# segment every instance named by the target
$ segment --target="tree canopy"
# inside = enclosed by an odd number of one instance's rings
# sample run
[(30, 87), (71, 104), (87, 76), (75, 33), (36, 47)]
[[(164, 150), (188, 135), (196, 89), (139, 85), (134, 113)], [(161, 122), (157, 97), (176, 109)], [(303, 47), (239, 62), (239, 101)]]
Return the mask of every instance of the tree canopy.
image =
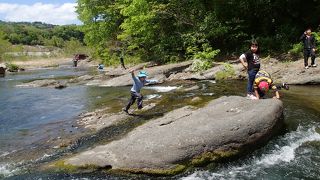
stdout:
[(17, 23), (9, 22), (4, 22), (0, 21), (0, 29), (4, 34), (4, 38), (8, 40), (11, 44), (32, 45), (44, 45), (51, 46), (62, 47), (65, 41), (69, 41), (73, 38), (83, 43), (84, 33), (80, 31), (78, 26), (74, 25), (59, 26), (37, 22), (30, 23), (24, 22)]
[(137, 56), (144, 60), (156, 60), (161, 62), (176, 61), (191, 58), (202, 53), (208, 58), (215, 53), (214, 49), (220, 49), (223, 54), (242, 51), (248, 49), (248, 43), (253, 37), (258, 39), (264, 52), (284, 52), (291, 48), (293, 43), (297, 43), (299, 37), (307, 27), (318, 28), (319, 23), (318, 16), (320, 12), (320, 4), (318, 0), (215, 0), (110, 0), (78, 0), (78, 4), (77, 11), (80, 19), (84, 24), (82, 29), (85, 34), (85, 42), (90, 46), (95, 47), (97, 55), (107, 60), (119, 55), (119, 52), (124, 52), (128, 55)]

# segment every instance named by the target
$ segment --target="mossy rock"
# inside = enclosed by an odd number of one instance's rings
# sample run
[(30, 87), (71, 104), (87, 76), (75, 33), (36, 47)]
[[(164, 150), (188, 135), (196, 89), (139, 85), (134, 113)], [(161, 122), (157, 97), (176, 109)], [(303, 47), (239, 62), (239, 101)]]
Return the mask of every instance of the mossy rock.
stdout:
[(10, 72), (18, 72), (19, 68), (19, 66), (15, 64), (11, 63), (6, 63), (7, 70)]
[(125, 174), (129, 173), (138, 174), (146, 174), (158, 176), (170, 176), (178, 174), (184, 171), (187, 167), (188, 166), (182, 165), (177, 165), (172, 168), (165, 169), (165, 168), (161, 169), (143, 168), (142, 169), (136, 168), (124, 168), (114, 169), (113, 170), (111, 166), (105, 167), (101, 167), (94, 165), (86, 164), (88, 165), (80, 166), (76, 166), (68, 164), (66, 164), (64, 160), (59, 160), (49, 166), (47, 170), (54, 169), (55, 172), (63, 172), (73, 174), (87, 172), (92, 172), (100, 170), (105, 170), (103, 171), (115, 174)]
[(218, 80), (230, 79), (234, 79), (236, 75), (235, 72), (235, 70), (231, 64), (225, 63), (223, 64), (224, 68), (223, 70), (216, 73), (215, 75), (215, 79)]
[(320, 149), (320, 142), (318, 141), (310, 141), (306, 142), (302, 145), (305, 146), (310, 146), (316, 148), (316, 149)]
[(126, 172), (130, 173), (139, 174), (146, 174), (160, 176), (170, 176), (178, 174), (184, 171), (187, 167), (187, 166), (179, 164), (172, 168), (166, 169), (157, 169), (147, 168), (139, 169), (135, 168), (129, 169), (119, 169), (111, 170), (108, 172), (117, 173)]
[(207, 164), (211, 162), (215, 162), (219, 161), (223, 159), (229, 158), (235, 156), (239, 154), (239, 151), (237, 150), (231, 150), (227, 151), (215, 150), (217, 151), (209, 152), (205, 152), (202, 154), (194, 158), (191, 162), (192, 165), (195, 166), (202, 166)]
[(56, 171), (60, 171), (70, 173), (79, 173), (79, 172), (83, 173), (84, 171), (87, 172), (93, 172), (97, 170), (106, 169), (106, 170), (111, 168), (108, 167), (102, 168), (98, 166), (94, 165), (86, 164), (88, 165), (80, 166), (76, 166), (68, 164), (66, 164), (64, 160), (59, 160), (50, 166), (56, 168)]

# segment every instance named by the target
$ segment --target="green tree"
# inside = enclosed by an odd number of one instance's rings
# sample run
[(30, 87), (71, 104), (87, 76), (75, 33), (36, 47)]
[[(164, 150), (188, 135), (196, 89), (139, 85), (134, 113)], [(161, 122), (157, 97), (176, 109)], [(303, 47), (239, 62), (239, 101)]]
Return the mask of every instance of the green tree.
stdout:
[(62, 38), (55, 36), (54, 35), (51, 39), (47, 40), (44, 41), (44, 45), (49, 46), (58, 47), (62, 48), (64, 45), (64, 40)]
[(82, 43), (78, 40), (75, 38), (71, 38), (70, 40), (65, 42), (64, 47), (65, 54), (70, 56), (71, 55), (79, 53), (86, 53), (82, 51), (85, 51), (83, 47), (84, 47)]
[(6, 60), (3, 58), (5, 57), (5, 53), (10, 51), (11, 44), (7, 39), (6, 41), (4, 32), (0, 31), (0, 61)]
[(226, 54), (243, 51), (248, 49), (248, 43), (253, 37), (258, 39), (263, 51), (268, 53), (277, 52), (287, 52), (297, 40), (306, 27), (317, 27), (319, 22), (317, 16), (320, 12), (320, 2), (310, 0), (306, 1), (298, 0), (287, 1), (279, 0), (216, 0), (209, 1), (205, 0), (190, 0), (186, 1), (178, 0), (91, 0), (78, 0), (78, 7), (77, 11), (81, 21), (85, 24), (81, 27), (85, 35), (85, 43), (97, 50), (96, 54), (106, 60), (111, 59), (124, 49), (126, 53), (144, 60), (156, 60), (162, 62), (175, 61), (183, 59), (195, 58), (195, 56), (207, 57), (208, 54), (215, 52), (216, 49), (220, 49), (222, 54)]

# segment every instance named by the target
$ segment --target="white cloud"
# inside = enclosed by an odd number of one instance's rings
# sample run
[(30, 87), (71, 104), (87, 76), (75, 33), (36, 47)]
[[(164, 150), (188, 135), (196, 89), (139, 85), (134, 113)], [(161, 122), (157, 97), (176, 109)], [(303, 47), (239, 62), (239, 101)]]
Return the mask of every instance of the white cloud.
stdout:
[(5, 21), (19, 22), (23, 21), (26, 22), (30, 22), (39, 21), (47, 23), (59, 25), (72, 24), (80, 24), (79, 20), (77, 19), (77, 15), (75, 11), (76, 3), (53, 4), (36, 3), (32, 5), (13, 4), (5, 3), (0, 3), (0, 18)]

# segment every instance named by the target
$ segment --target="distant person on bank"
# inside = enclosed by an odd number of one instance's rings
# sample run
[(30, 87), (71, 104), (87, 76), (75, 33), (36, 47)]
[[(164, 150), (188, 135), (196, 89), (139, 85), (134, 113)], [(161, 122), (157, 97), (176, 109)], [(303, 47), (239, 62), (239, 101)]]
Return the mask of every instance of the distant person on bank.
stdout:
[(260, 69), (260, 60), (259, 56), (260, 52), (260, 49), (258, 45), (257, 41), (253, 40), (251, 43), (250, 47), (250, 51), (247, 52), (241, 55), (239, 59), (244, 68), (247, 70), (248, 76), (247, 93), (247, 97), (251, 99), (253, 99), (255, 98), (253, 89), (253, 85), (255, 77), (257, 73)]
[(309, 67), (316, 67), (315, 61), (316, 55), (315, 57), (316, 46), (316, 42), (315, 38), (312, 34), (312, 32), (310, 28), (308, 28), (302, 35), (300, 38), (300, 39), (303, 43), (304, 47), (304, 65), (305, 69), (307, 69), (309, 68), (308, 63), (308, 58), (311, 57), (311, 66)]
[(280, 95), (278, 91), (279, 90), (282, 88), (286, 89), (287, 91), (289, 88), (289, 86), (287, 84), (283, 83), (280, 85), (275, 85), (274, 86), (273, 81), (269, 73), (265, 71), (261, 70), (256, 74), (256, 76), (254, 82), (254, 86), (255, 98), (252, 99), (258, 99), (265, 98), (266, 93), (270, 90), (270, 89), (274, 91), (275, 95), (273, 98), (275, 98), (279, 99), (280, 97)]
[(120, 56), (120, 63), (123, 69), (126, 69), (124, 62), (124, 58), (122, 54)]
[(103, 64), (99, 64), (98, 67), (99, 70), (103, 70), (104, 69), (104, 65)]
[(131, 92), (131, 97), (126, 107), (122, 110), (127, 113), (131, 105), (133, 105), (137, 98), (137, 103), (138, 109), (142, 109), (143, 105), (143, 96), (140, 92), (140, 91), (145, 84), (151, 84), (159, 82), (156, 80), (147, 80), (147, 73), (144, 71), (140, 71), (136, 78), (136, 76), (134, 74), (134, 70), (130, 71), (133, 81), (133, 85), (130, 92)]

